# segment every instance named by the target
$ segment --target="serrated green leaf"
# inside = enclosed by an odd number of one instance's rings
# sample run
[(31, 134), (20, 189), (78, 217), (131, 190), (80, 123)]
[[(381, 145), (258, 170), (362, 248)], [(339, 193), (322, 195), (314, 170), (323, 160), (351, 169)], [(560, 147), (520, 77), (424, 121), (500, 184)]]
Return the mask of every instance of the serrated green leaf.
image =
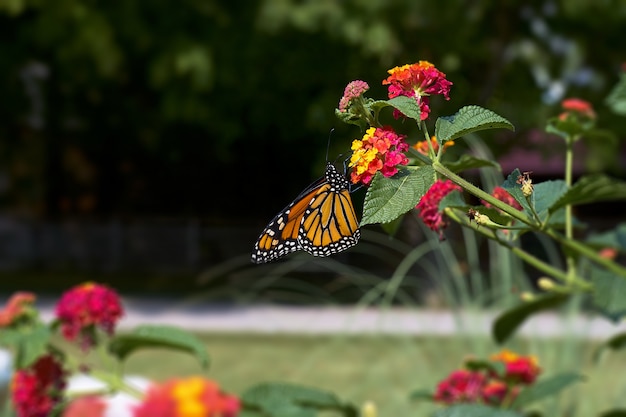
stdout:
[(479, 106), (472, 105), (461, 108), (455, 115), (438, 118), (435, 124), (435, 135), (441, 143), (461, 137), (472, 132), (489, 129), (500, 128), (505, 128), (510, 130), (514, 130), (514, 126), (506, 119), (491, 111)]
[(623, 72), (620, 76), (620, 78), (618, 82), (613, 88), (609, 94), (606, 99), (606, 103), (611, 109), (615, 113), (621, 115), (626, 116), (626, 73)]
[(626, 200), (626, 182), (619, 181), (602, 175), (592, 175), (581, 178), (549, 208), (551, 213), (567, 205), (577, 205), (603, 201), (622, 200)]
[(352, 124), (360, 127), (361, 131), (364, 131), (368, 125), (366, 121), (359, 117), (351, 113), (346, 112), (342, 112), (335, 108), (335, 114), (338, 119), (343, 122), (348, 124)]
[(526, 407), (532, 403), (554, 395), (571, 385), (585, 380), (583, 375), (576, 373), (561, 373), (548, 378), (545, 378), (537, 381), (532, 385), (527, 387), (521, 391), (514, 401), (512, 406), (522, 408)]
[[(541, 222), (545, 222), (554, 213), (549, 209), (554, 206), (555, 202), (567, 192), (567, 187), (565, 182), (561, 180), (545, 181), (540, 183), (534, 184), (533, 191), (530, 197), (530, 203), (522, 193), (521, 186), (518, 182), (518, 178), (522, 175), (519, 169), (515, 169), (507, 178), (501, 187), (509, 192), (522, 207), (524, 212), (530, 217), (534, 217), (530, 204), (532, 204)], [(558, 225), (560, 220), (557, 216), (554, 220), (551, 218), (549, 223), (554, 226)]]
[(488, 167), (496, 168), (499, 172), (501, 170), (500, 166), (497, 162), (489, 160), (478, 158), (467, 154), (463, 154), (457, 161), (444, 163), (446, 167), (453, 172), (458, 173), (466, 170), (473, 169)]
[(347, 417), (358, 417), (358, 410), (353, 406), (340, 400), (334, 393), (313, 388), (294, 384), (277, 382), (266, 382), (251, 387), (242, 394), (241, 399), (246, 406), (258, 409), (270, 416), (282, 416), (286, 417), (305, 416), (316, 416), (319, 410), (337, 410)]
[(522, 414), (509, 410), (494, 408), (484, 405), (478, 404), (457, 404), (459, 405), (454, 405), (441, 410), (436, 411), (433, 415), (435, 417), (523, 417), (523, 414)]
[(195, 336), (179, 328), (170, 326), (141, 325), (135, 328), (132, 332), (123, 334), (116, 335), (110, 342), (108, 347), (110, 352), (121, 360), (125, 360), (129, 355), (141, 349), (152, 348), (166, 348), (193, 354), (205, 370), (209, 365), (209, 357), (204, 344)]
[(570, 296), (563, 294), (549, 294), (537, 298), (531, 301), (523, 303), (513, 308), (506, 311), (496, 318), (492, 327), (492, 332), (494, 340), (500, 344), (506, 341), (528, 317), (545, 310), (551, 309), (564, 303)]
[(391, 99), (387, 100), (387, 103), (396, 109), (400, 111), (403, 115), (407, 117), (415, 120), (420, 122), (420, 116), (421, 114), (419, 106), (415, 98), (412, 98), (400, 95)]
[(363, 214), (361, 225), (390, 222), (414, 207), (434, 182), (434, 169), (430, 166), (424, 166), (417, 169), (402, 168), (394, 177), (388, 178), (377, 172), (365, 196)]
[(47, 346), (52, 335), (48, 327), (42, 323), (39, 323), (34, 325), (17, 329), (3, 329), (0, 332), (0, 345), (7, 346), (11, 346), (15, 352), (15, 364), (16, 368), (20, 369), (28, 367), (33, 363), (41, 356), (47, 352)]
[(593, 298), (593, 303), (597, 308), (601, 310), (604, 315), (616, 321), (626, 314), (626, 280), (611, 272), (594, 266), (591, 269), (591, 281), (594, 287)]

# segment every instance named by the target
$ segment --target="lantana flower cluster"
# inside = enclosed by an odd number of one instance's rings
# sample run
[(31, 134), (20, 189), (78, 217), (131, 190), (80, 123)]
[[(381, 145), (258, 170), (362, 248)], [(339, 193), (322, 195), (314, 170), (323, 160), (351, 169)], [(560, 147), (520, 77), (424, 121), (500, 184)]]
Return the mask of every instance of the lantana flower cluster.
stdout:
[(16, 371), (11, 382), (11, 398), (15, 408), (16, 413), (18, 417), (47, 417), (51, 415), (53, 409), (60, 404), (63, 398), (63, 391), (66, 385), (66, 381), (67, 375), (57, 357), (50, 354), (46, 354), (38, 359), (31, 366)]
[(355, 184), (360, 183), (367, 185), (370, 183), (375, 173), (379, 171), (386, 177), (390, 177), (398, 173), (398, 165), (407, 165), (408, 159), (404, 152), (408, 151), (408, 145), (405, 141), (406, 136), (395, 133), (393, 129), (389, 127), (376, 128), (370, 127), (361, 140), (355, 140), (351, 143), (353, 152), (348, 165), (353, 168), (351, 175), (351, 182)]
[(200, 377), (191, 377), (182, 379), (174, 379), (159, 385), (154, 385), (150, 387), (143, 401), (134, 411), (133, 417), (236, 417), (241, 407), (239, 399), (235, 396), (222, 392), (218, 384), (213, 381)]
[(444, 197), (453, 191), (462, 191), (462, 188), (458, 185), (449, 180), (443, 180), (439, 179), (433, 183), (433, 184), (420, 200), (416, 207), (419, 217), (421, 218), (425, 225), (442, 236), (442, 230), (447, 226), (447, 222), (444, 218), (443, 213), (439, 211), (439, 204)]
[(104, 285), (88, 282), (71, 289), (63, 294), (56, 307), (56, 315), (61, 327), (62, 334), (69, 341), (77, 341), (84, 349), (88, 349), (96, 342), (96, 329), (99, 328), (109, 335), (113, 333), (116, 325), (123, 314), (123, 309), (119, 297), (115, 291)]
[(0, 311), (0, 328), (10, 327), (15, 325), (22, 319), (35, 314), (34, 308), (33, 306), (36, 298), (34, 294), (29, 292), (18, 292), (12, 295), (4, 307)]
[[(492, 191), (491, 195), (501, 201), (513, 207), (518, 210), (522, 210), (522, 207), (508, 191), (502, 187), (496, 186)], [(489, 208), (493, 206), (485, 201), (480, 201), (484, 206)]]
[[(425, 121), (428, 117), (430, 112), (429, 101), (429, 96), (434, 95), (442, 95), (449, 101), (449, 93), (452, 82), (448, 81), (445, 74), (428, 61), (420, 61), (417, 63), (409, 64), (391, 69), (387, 72), (391, 75), (383, 81), (383, 85), (388, 85), (388, 96), (390, 99), (401, 95), (409, 97), (415, 98), (420, 108), (420, 119)], [(394, 114), (397, 118), (402, 113), (395, 109)]]
[(523, 356), (508, 350), (504, 350), (491, 356), (490, 361), (504, 363), (505, 369), (502, 374), (498, 374), (491, 368), (472, 369), (468, 368), (455, 370), (439, 383), (433, 396), (433, 401), (449, 405), (463, 403), (478, 403), (496, 406), (509, 405), (517, 396), (523, 387), (534, 383), (541, 371), (535, 356)]

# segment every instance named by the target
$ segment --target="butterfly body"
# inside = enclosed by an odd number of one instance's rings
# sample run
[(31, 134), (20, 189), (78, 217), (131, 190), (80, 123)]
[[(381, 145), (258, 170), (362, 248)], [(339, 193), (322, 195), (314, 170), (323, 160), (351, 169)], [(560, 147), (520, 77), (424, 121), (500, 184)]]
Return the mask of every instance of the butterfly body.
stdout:
[(349, 184), (345, 176), (339, 173), (333, 164), (328, 163), (325, 172), (325, 176), (309, 186), (291, 203), (276, 215), (263, 231), (255, 244), (251, 260), (255, 263), (263, 263), (270, 262), (295, 251), (302, 250), (314, 256), (325, 257), (343, 251), (357, 244), (360, 235), (357, 218), (350, 195)]

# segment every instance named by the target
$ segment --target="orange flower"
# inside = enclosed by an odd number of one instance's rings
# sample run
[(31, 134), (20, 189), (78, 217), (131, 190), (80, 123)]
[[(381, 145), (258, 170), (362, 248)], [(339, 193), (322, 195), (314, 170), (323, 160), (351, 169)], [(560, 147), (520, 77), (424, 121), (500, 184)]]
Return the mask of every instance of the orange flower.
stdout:
[[(429, 155), (429, 148), (428, 141), (424, 140), (423, 141), (419, 141), (412, 146), (412, 147), (420, 153), (424, 155)], [(436, 137), (432, 136), (430, 141), (434, 152), (437, 153), (439, 149), (439, 143)], [(444, 142), (444, 151), (449, 147), (454, 146), (455, 142), (451, 140)]]
[(4, 308), (0, 312), (0, 327), (7, 327), (14, 323), (19, 319), (27, 315), (33, 311), (33, 304), (36, 298), (34, 294), (29, 292), (17, 292), (10, 298)]

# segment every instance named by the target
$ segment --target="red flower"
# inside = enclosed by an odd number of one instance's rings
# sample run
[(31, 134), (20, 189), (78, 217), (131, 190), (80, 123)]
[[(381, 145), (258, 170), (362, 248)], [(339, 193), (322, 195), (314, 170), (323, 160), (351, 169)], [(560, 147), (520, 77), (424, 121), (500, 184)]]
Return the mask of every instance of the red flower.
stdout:
[[(423, 120), (427, 119), (430, 111), (429, 104), (429, 96), (437, 94), (443, 95), (449, 101), (449, 93), (452, 83), (446, 79), (446, 75), (429, 62), (425, 61), (420, 61), (417, 63), (393, 68), (387, 72), (391, 75), (383, 81), (383, 85), (389, 85), (388, 90), (388, 97), (393, 98), (401, 95), (415, 98), (420, 107), (420, 119)], [(395, 110), (394, 114), (397, 118), (401, 113)]]
[(591, 104), (587, 101), (577, 98), (568, 98), (570, 99), (565, 99), (560, 103), (565, 112), (559, 115), (559, 119), (563, 120), (567, 119), (570, 115), (576, 115), (581, 116), (585, 118), (591, 119), (595, 119), (596, 115)]
[(514, 383), (531, 384), (535, 381), (541, 370), (538, 365), (537, 357), (531, 356), (523, 356), (505, 349), (497, 354), (492, 355), (490, 359), (494, 361), (500, 361), (506, 363), (506, 373), (504, 378)]
[[(501, 201), (517, 209), (518, 210), (522, 210), (522, 206), (515, 199), (510, 193), (503, 188), (497, 185), (492, 191), (491, 195)], [(481, 201), (485, 207), (493, 207), (489, 203), (485, 201)]]
[(353, 140), (352, 145), (353, 153), (350, 160), (349, 166), (353, 168), (351, 174), (351, 181), (355, 184), (360, 182), (366, 186), (370, 183), (375, 173), (379, 171), (386, 177), (390, 177), (398, 173), (398, 165), (407, 165), (408, 159), (404, 153), (408, 150), (408, 145), (404, 140), (405, 136), (396, 134), (390, 127), (375, 128), (371, 127), (366, 132), (361, 140)]
[(0, 312), (0, 327), (7, 327), (13, 324), (22, 317), (24, 317), (33, 312), (33, 304), (35, 300), (35, 295), (29, 292), (17, 292), (11, 296), (4, 308)]
[(177, 379), (171, 380), (161, 385), (154, 385), (148, 391), (144, 400), (134, 411), (134, 417), (188, 417), (192, 416), (211, 417), (236, 417), (240, 408), (240, 403), (237, 397), (223, 393), (215, 382), (199, 377), (190, 377), (185, 379)]
[(65, 409), (61, 417), (104, 417), (107, 405), (100, 397), (93, 395), (86, 395), (88, 396), (79, 397), (71, 401), (69, 405)]
[(416, 207), (423, 222), (432, 230), (441, 234), (442, 229), (446, 227), (447, 225), (443, 218), (443, 213), (439, 212), (439, 204), (444, 197), (453, 191), (462, 191), (461, 187), (448, 180), (437, 180), (424, 195)]
[(486, 378), (482, 373), (466, 370), (455, 370), (447, 378), (439, 383), (433, 398), (435, 401), (447, 404), (451, 404), (467, 402), (480, 402), (482, 398), (483, 387), (485, 386)]
[(66, 375), (61, 366), (54, 356), (48, 354), (39, 358), (31, 367), (23, 369), (17, 370), (13, 377), (11, 387), (12, 400), (18, 417), (47, 417), (53, 409), (62, 399), (62, 392), (66, 385)]
[(111, 336), (115, 327), (123, 312), (119, 297), (116, 292), (103, 285), (92, 283), (84, 283), (65, 292), (56, 306), (56, 315), (60, 323), (63, 336), (68, 340), (73, 341), (79, 336), (79, 342), (85, 350), (95, 343), (95, 330), (97, 326)]

